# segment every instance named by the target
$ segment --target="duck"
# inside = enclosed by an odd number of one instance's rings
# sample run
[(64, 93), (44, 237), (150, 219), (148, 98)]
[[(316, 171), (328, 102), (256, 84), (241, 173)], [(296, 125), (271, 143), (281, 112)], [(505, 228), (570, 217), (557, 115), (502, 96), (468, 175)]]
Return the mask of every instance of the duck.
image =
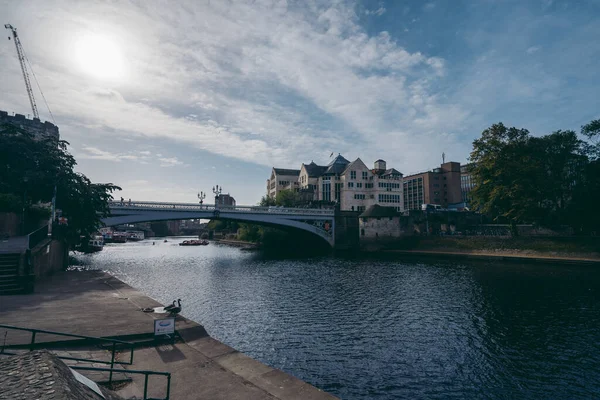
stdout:
[(181, 299), (178, 299), (178, 306), (176, 306), (167, 311), (171, 312), (170, 313), (170, 315), (176, 315), (181, 312), (182, 309), (181, 304)]
[(169, 311), (173, 308), (175, 308), (176, 304), (176, 300), (173, 300), (172, 304), (168, 305), (169, 306), (164, 307), (164, 311)]

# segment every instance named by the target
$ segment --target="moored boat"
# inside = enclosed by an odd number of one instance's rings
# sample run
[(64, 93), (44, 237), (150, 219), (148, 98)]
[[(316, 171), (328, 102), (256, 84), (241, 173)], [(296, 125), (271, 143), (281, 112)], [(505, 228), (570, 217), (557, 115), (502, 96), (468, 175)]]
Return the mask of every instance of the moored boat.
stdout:
[(182, 242), (178, 244), (181, 246), (196, 246), (207, 245), (210, 243), (206, 240), (185, 240)]

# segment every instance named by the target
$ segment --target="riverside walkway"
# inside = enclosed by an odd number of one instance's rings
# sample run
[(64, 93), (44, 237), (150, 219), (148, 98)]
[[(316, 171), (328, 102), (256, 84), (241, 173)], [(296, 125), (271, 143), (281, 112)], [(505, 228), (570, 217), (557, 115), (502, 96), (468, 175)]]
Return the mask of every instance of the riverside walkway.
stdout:
[[(203, 327), (194, 321), (178, 316), (176, 322), (176, 328), (184, 342), (139, 348), (135, 350), (134, 364), (124, 369), (151, 370), (172, 373), (171, 399), (271, 399), (292, 400), (301, 399), (328, 400), (337, 398), (290, 375), (261, 363), (210, 337)], [(63, 332), (91, 336), (109, 336), (127, 340), (150, 336), (153, 331), (153, 320), (166, 315), (141, 312), (141, 308), (158, 307), (162, 305), (115, 278), (100, 271), (70, 271), (59, 273), (38, 284), (33, 295), (0, 296), (0, 324)], [(143, 389), (143, 376), (132, 375), (133, 381), (116, 392), (124, 398), (141, 397)], [(29, 343), (30, 333), (8, 330), (6, 337), (6, 345)], [(154, 397), (164, 396), (165, 382), (157, 378), (150, 381), (148, 394)], [(35, 342), (46, 342), (49, 348), (53, 342), (65, 339), (42, 334)], [(0, 335), (4, 341), (5, 329), (0, 328)]]

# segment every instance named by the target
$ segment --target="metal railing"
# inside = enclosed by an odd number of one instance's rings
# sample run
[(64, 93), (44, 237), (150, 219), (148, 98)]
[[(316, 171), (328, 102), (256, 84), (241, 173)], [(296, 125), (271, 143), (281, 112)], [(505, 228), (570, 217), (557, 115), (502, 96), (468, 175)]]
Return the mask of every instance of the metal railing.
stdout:
[(212, 212), (217, 211), (221, 212), (267, 214), (313, 215), (334, 216), (334, 209), (298, 208), (271, 207), (249, 206), (231, 206), (207, 204), (185, 203), (172, 203), (144, 201), (111, 201), (109, 204), (111, 209), (144, 210), (169, 211), (205, 211)]
[[(36, 340), (37, 334), (46, 334), (88, 340), (94, 342), (107, 342), (111, 343), (111, 361), (108, 361), (61, 356), (56, 356), (60, 359), (78, 361), (108, 364), (111, 366), (111, 371), (109, 377), (109, 383), (112, 382), (112, 370), (115, 364), (126, 365), (133, 365), (134, 343), (114, 339), (88, 336), (51, 331), (38, 329), (18, 327), (9, 325), (0, 324), (0, 328), (8, 329), (31, 332), (31, 340), (29, 344), (11, 345), (7, 346), (3, 345), (0, 351), (0, 354), (15, 354), (5, 352), (6, 348), (10, 349), (29, 348), (30, 351), (34, 350), (36, 346)], [(116, 348), (117, 344), (127, 346), (129, 346), (130, 354), (129, 361), (123, 362), (115, 360)]]
[[(142, 370), (118, 370), (117, 372), (128, 374), (145, 374), (144, 389), (143, 400), (169, 400), (170, 396), (171, 373), (165, 372), (161, 372)], [(149, 375), (161, 375), (167, 377), (167, 384), (166, 395), (163, 399), (153, 398), (147, 398), (148, 386), (148, 381)], [(113, 370), (108, 368), (89, 367), (77, 366), (72, 366), (71, 369), (78, 370), (93, 371), (110, 372), (112, 376)]]
[(27, 235), (28, 237), (28, 248), (31, 249), (33, 248), (48, 236), (48, 225), (44, 225), (44, 226), (31, 233)]

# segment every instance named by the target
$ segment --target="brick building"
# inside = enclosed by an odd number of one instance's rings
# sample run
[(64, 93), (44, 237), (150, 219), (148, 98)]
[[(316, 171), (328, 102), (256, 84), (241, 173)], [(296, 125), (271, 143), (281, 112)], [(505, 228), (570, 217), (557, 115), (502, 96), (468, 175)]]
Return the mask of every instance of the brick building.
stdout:
[(421, 209), (421, 204), (434, 204), (441, 205), (444, 209), (457, 204), (462, 203), (461, 180), (461, 167), (459, 162), (445, 162), (440, 167), (432, 170), (404, 177), (403, 183), (404, 187), (404, 206), (406, 210)]

